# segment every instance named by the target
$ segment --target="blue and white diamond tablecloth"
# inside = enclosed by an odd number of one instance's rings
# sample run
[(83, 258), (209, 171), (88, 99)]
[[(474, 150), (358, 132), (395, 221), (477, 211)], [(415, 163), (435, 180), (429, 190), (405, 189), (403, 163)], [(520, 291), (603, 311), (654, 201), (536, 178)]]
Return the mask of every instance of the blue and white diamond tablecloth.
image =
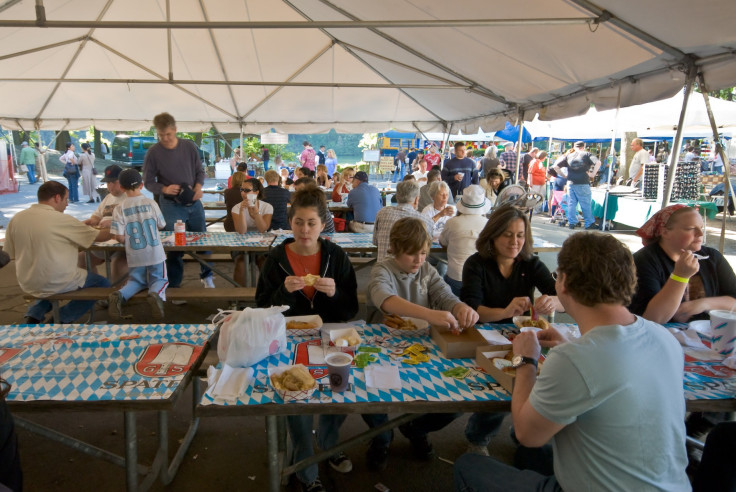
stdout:
[(22, 325), (0, 327), (0, 373), (13, 386), (7, 399), (14, 402), (47, 400), (68, 402), (95, 401), (166, 400), (173, 394), (214, 333), (213, 325)]
[[(445, 359), (439, 349), (429, 337), (391, 337), (384, 325), (368, 325), (363, 327), (356, 327), (361, 333), (365, 346), (383, 346), (378, 363), (399, 365), (402, 390), (384, 390), (367, 387), (363, 370), (355, 367), (351, 369), (352, 390), (341, 393), (332, 393), (329, 388), (325, 364), (309, 364), (309, 346), (321, 350), (322, 339), (312, 337), (290, 337), (286, 352), (267, 358), (254, 366), (255, 380), (246, 390), (246, 395), (235, 402), (215, 401), (206, 394), (201, 401), (201, 405), (256, 405), (270, 403), (283, 403), (282, 399), (274, 392), (268, 381), (268, 368), (288, 364), (301, 363), (307, 366), (321, 385), (311, 399), (299, 403), (313, 404), (326, 403), (437, 401), (510, 401), (510, 395), (487, 374), (475, 365), (475, 359)], [(736, 398), (736, 371), (723, 365), (723, 357), (714, 357), (712, 352), (685, 348), (685, 371), (684, 386), (685, 398), (689, 400), (711, 400)], [(388, 354), (392, 346), (403, 341), (421, 343), (429, 349), (430, 361), (414, 366), (403, 364)], [(442, 372), (457, 366), (472, 368), (470, 373), (464, 380), (443, 376)], [(556, 328), (572, 336), (578, 331), (575, 324), (553, 324)], [(513, 330), (513, 326), (485, 324), (477, 327), (504, 331)]]
[[(187, 243), (187, 247), (200, 247), (204, 248), (209, 247), (244, 248), (267, 248), (271, 246), (275, 236), (269, 233), (249, 232), (242, 234), (235, 232), (186, 232)], [(159, 231), (161, 240), (165, 248), (174, 246), (174, 233), (170, 231)], [(101, 243), (95, 243), (92, 249), (123, 249), (123, 245), (114, 241), (108, 241)]]
[[(356, 249), (376, 249), (376, 247), (373, 243), (373, 233), (331, 233), (329, 234), (322, 234), (323, 237), (332, 241), (343, 249), (345, 250)], [(291, 234), (285, 234), (283, 235), (278, 235), (272, 244), (272, 248), (284, 242), (284, 240), (294, 236)]]

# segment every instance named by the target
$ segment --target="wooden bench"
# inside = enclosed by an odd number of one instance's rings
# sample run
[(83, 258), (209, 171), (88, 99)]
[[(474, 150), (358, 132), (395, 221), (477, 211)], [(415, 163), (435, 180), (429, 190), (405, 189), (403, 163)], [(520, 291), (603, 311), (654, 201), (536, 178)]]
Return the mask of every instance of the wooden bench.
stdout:
[[(167, 301), (182, 300), (186, 301), (201, 300), (224, 300), (238, 302), (255, 303), (255, 297), (256, 287), (233, 287), (206, 289), (201, 287), (190, 288), (183, 287), (167, 289), (166, 294)], [(54, 323), (60, 323), (59, 301), (88, 301), (107, 300), (110, 294), (118, 289), (110, 287), (95, 287), (76, 290), (52, 295), (43, 299), (51, 301)], [(139, 299), (145, 299), (148, 294), (148, 290), (142, 290), (132, 297)], [(35, 300), (40, 299), (33, 296), (25, 295), (26, 300)]]

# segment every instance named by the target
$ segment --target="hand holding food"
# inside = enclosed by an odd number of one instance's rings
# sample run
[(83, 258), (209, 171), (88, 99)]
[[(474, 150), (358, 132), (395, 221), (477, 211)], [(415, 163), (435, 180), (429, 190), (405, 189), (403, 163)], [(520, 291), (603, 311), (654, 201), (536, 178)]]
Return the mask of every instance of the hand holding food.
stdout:
[(425, 319), (432, 325), (437, 326), (443, 328), (448, 328), (454, 331), (458, 331), (458, 322), (456, 318), (450, 312), (446, 311), (438, 311), (432, 310), (429, 315)]
[(302, 391), (312, 389), (316, 384), (316, 382), (307, 369), (303, 365), (299, 364), (279, 374), (275, 374), (271, 375), (271, 383), (273, 387), (280, 390), (295, 391)]
[(478, 322), (479, 317), (478, 313), (465, 303), (459, 303), (453, 308), (453, 313), (457, 320), (458, 324), (459, 332), (466, 328), (472, 327), (474, 325)]
[(306, 284), (305, 285), (304, 277), (296, 276), (287, 276), (284, 281), (284, 287), (286, 288), (287, 292), (292, 293), (296, 291), (304, 288)]
[(510, 318), (514, 316), (518, 316), (529, 310), (531, 306), (531, 300), (527, 297), (516, 297), (508, 305), (505, 310), (505, 317)]
[(689, 279), (699, 271), (700, 264), (691, 251), (687, 250), (681, 250), (680, 256), (675, 263), (672, 274), (684, 278)]
[(547, 315), (552, 314), (555, 310), (555, 306), (552, 297), (547, 295), (543, 295), (535, 300), (533, 307), (537, 314)]
[(317, 277), (317, 279), (313, 285), (316, 290), (325, 294), (329, 297), (333, 297), (336, 292), (336, 287), (334, 279), (329, 277)]

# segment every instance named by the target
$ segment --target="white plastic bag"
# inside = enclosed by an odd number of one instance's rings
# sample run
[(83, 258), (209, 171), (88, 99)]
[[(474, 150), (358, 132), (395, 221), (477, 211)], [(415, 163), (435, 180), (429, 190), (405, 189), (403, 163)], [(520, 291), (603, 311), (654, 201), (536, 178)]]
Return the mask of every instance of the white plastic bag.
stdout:
[(278, 354), (286, 349), (286, 333), (285, 320), (282, 312), (288, 310), (289, 306), (278, 306), (264, 309), (246, 308), (242, 311), (222, 311), (213, 319), (213, 323), (220, 326), (220, 335), (218, 343), (218, 356), (221, 362), (226, 363), (232, 367), (249, 367), (272, 355)]

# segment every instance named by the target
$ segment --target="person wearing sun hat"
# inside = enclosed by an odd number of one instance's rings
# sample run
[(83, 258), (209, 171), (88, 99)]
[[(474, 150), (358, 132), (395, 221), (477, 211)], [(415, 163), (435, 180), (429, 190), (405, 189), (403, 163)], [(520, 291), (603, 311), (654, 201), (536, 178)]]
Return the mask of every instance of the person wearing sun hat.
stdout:
[(468, 257), (477, 251), (476, 244), (480, 231), (484, 228), (487, 221), (486, 215), (491, 207), (490, 201), (485, 196), (483, 188), (478, 185), (469, 185), (457, 204), (458, 215), (449, 219), (445, 225), (439, 239), (440, 243), (447, 248), (447, 256), (448, 268), (444, 279), (450, 286), (454, 294), (459, 296), (462, 283), (462, 272), (463, 266)]

